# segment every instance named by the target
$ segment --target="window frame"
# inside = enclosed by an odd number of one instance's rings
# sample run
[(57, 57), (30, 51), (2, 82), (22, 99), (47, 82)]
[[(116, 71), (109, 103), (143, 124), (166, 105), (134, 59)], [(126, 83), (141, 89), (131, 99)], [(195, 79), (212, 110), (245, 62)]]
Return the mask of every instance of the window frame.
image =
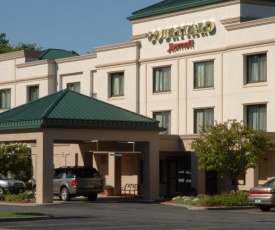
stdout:
[[(11, 89), (1, 89), (0, 92), (0, 109), (10, 109), (11, 107)], [(5, 96), (4, 97), (4, 98), (1, 97)], [(4, 102), (1, 101), (4, 100)], [(2, 95), (3, 94), (5, 95)]]
[[(210, 108), (202, 108), (194, 109), (194, 134), (200, 133), (201, 129), (203, 130), (204, 130), (206, 129), (206, 125), (214, 125), (214, 108), (212, 107), (208, 107)], [(202, 111), (203, 113), (203, 123), (201, 128), (199, 126), (198, 128), (197, 112), (201, 112)], [(205, 113), (207, 111), (211, 111), (211, 116), (213, 116), (209, 118), (211, 118), (211, 124), (210, 124), (206, 122)]]
[[(81, 91), (81, 86), (80, 82), (70, 82), (68, 83), (67, 84), (67, 89), (68, 89), (75, 92), (80, 93)], [(70, 88), (73, 86), (75, 88), (77, 88), (75, 89)], [(78, 87), (78, 90), (75, 90), (77, 89)]]
[[(29, 102), (39, 99), (39, 85), (35, 85), (31, 86), (28, 86), (27, 91), (28, 89), (28, 102)], [(33, 99), (32, 99), (33, 93), (35, 93), (38, 95)], [(36, 89), (37, 89), (37, 92), (34, 92), (31, 90)]]
[[(246, 125), (254, 129), (257, 130), (267, 131), (267, 104), (249, 104), (251, 105), (246, 105)], [(257, 117), (258, 115), (257, 121), (258, 119), (257, 124), (255, 128), (252, 126), (254, 125), (250, 123), (250, 117), (252, 116), (249, 111), (253, 109), (254, 106), (254, 109), (257, 109)], [(264, 119), (262, 118), (266, 119), (264, 121), (264, 123), (260, 122)], [(254, 119), (252, 122), (254, 123)], [(263, 109), (265, 110), (262, 110)], [(260, 111), (261, 110), (263, 111)], [(263, 116), (265, 117), (262, 117)]]
[[(171, 66), (163, 66), (159, 67), (153, 67), (153, 93), (160, 93), (167, 92), (171, 92), (171, 80), (172, 82), (171, 75)], [(167, 75), (168, 80), (166, 80), (168, 82), (166, 86), (165, 84), (165, 76), (163, 76), (164, 72), (165, 69), (169, 70), (169, 72), (168, 77)], [(159, 78), (161, 78), (159, 81), (162, 86), (157, 87), (157, 83), (156, 85), (157, 79), (157, 74), (156, 76), (157, 71), (161, 71), (160, 72)]]
[[(194, 89), (209, 88), (215, 87), (214, 86), (214, 60), (206, 60), (208, 61), (204, 61), (194, 62)], [(198, 86), (198, 76), (197, 78), (198, 72), (198, 65), (203, 65), (204, 72), (204, 76), (202, 77), (203, 81), (203, 85), (202, 86)], [(207, 71), (205, 71), (206, 64), (212, 64), (211, 76), (209, 76), (208, 75)], [(213, 78), (209, 80), (210, 77)], [(208, 82), (210, 83), (207, 83)]]
[[(258, 53), (256, 54), (250, 54), (245, 56), (246, 60), (246, 82), (244, 83), (248, 84), (259, 83), (263, 82), (267, 82), (267, 53)], [(251, 79), (253, 78), (250, 69), (250, 59), (257, 57), (258, 57), (258, 66), (260, 65), (259, 62), (259, 58), (265, 56), (265, 66), (264, 77), (260, 76), (261, 71), (263, 71), (261, 66), (260, 66), (261, 68), (258, 68), (257, 79), (255, 80)], [(251, 73), (251, 77), (250, 74), (250, 72)]]
[[(117, 72), (111, 73), (109, 74), (110, 86), (110, 97), (120, 97), (124, 96), (125, 92), (125, 83), (124, 85), (125, 78), (124, 74), (125, 75), (123, 71), (119, 72)], [(118, 81), (118, 88), (117, 90), (114, 89), (115, 85), (114, 78), (117, 77)], [(114, 92), (117, 91), (119, 92)]]
[[(162, 134), (171, 134), (171, 111), (156, 111), (158, 112), (153, 112), (153, 119), (157, 120), (158, 121), (159, 121), (156, 116), (161, 114), (163, 122), (160, 121), (159, 123), (159, 127), (167, 128), (166, 129), (166, 130), (159, 133)], [(165, 117), (165, 119), (163, 119), (164, 115)]]

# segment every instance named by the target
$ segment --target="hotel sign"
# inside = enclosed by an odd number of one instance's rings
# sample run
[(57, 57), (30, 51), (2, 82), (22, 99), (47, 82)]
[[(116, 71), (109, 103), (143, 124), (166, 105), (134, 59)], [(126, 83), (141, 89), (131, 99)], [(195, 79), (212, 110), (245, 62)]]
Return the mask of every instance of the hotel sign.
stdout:
[(187, 25), (166, 29), (161, 29), (153, 31), (148, 32), (148, 39), (150, 42), (175, 38), (187, 36), (195, 35), (212, 32), (215, 28), (215, 22), (211, 21), (207, 21), (207, 22), (189, 25)]
[[(194, 36), (202, 34), (211, 33), (216, 27), (215, 22), (211, 21), (205, 21), (207, 22), (203, 22), (194, 24), (180, 26), (176, 26), (172, 28), (164, 29), (153, 30), (151, 31), (147, 34), (148, 40), (148, 41), (153, 43), (159, 41), (171, 39), (176, 39), (183, 38), (186, 36), (191, 37), (189, 36)], [(193, 47), (195, 41), (191, 40), (190, 41), (178, 44), (170, 43), (168, 52), (175, 51), (184, 48), (188, 48)]]
[(166, 51), (170, 53), (172, 52), (175, 52), (179, 50), (193, 48), (194, 46), (194, 40), (189, 40), (189, 41), (181, 43), (169, 43), (169, 49)]

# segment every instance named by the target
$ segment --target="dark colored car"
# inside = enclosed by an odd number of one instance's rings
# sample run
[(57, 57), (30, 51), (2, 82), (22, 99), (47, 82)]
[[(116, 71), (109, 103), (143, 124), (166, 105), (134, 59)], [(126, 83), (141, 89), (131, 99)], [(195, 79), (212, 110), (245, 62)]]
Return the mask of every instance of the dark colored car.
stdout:
[[(67, 201), (74, 197), (81, 196), (87, 197), (91, 201), (95, 201), (97, 198), (97, 194), (103, 191), (103, 182), (101, 177), (98, 171), (92, 167), (88, 167), (74, 166), (72, 167), (62, 167), (54, 169), (53, 188), (53, 194), (58, 195), (61, 200)], [(33, 192), (36, 197), (36, 183), (33, 186)]]
[(26, 186), (24, 182), (22, 181), (8, 178), (2, 174), (0, 174), (0, 194), (12, 193), (16, 193), (23, 192), (26, 190)]
[(257, 187), (253, 187), (249, 190), (249, 194), (247, 198), (249, 204), (252, 205), (258, 206), (262, 211), (268, 211), (273, 207), (275, 207), (275, 178), (273, 178), (265, 183), (264, 185)]

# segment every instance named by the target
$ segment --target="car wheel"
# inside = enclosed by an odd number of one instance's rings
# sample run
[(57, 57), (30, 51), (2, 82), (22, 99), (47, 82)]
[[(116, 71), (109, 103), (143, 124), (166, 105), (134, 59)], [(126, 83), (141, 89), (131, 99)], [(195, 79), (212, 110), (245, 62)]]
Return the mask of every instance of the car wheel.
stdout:
[(4, 195), (5, 194), (5, 190), (1, 187), (0, 188), (0, 195)]
[(266, 212), (270, 210), (272, 208), (268, 206), (259, 206), (260, 210)]
[(69, 201), (70, 199), (70, 195), (68, 189), (65, 187), (64, 186), (61, 190), (61, 192), (60, 196), (62, 201)]
[(35, 186), (32, 190), (32, 194), (34, 199), (36, 199), (36, 188)]
[(89, 195), (88, 196), (88, 200), (91, 201), (96, 201), (97, 199), (97, 193), (93, 193)]

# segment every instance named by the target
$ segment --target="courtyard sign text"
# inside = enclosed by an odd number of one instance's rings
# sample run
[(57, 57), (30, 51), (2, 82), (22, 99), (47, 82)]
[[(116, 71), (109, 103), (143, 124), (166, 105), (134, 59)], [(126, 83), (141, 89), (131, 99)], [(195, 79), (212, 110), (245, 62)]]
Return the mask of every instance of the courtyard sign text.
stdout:
[(147, 35), (148, 39), (148, 41), (152, 42), (169, 39), (173, 39), (181, 37), (195, 35), (212, 32), (215, 28), (216, 27), (215, 22), (211, 21), (206, 21), (208, 22), (204, 22), (195, 24), (187, 25), (165, 29), (159, 29), (154, 31), (150, 31)]

